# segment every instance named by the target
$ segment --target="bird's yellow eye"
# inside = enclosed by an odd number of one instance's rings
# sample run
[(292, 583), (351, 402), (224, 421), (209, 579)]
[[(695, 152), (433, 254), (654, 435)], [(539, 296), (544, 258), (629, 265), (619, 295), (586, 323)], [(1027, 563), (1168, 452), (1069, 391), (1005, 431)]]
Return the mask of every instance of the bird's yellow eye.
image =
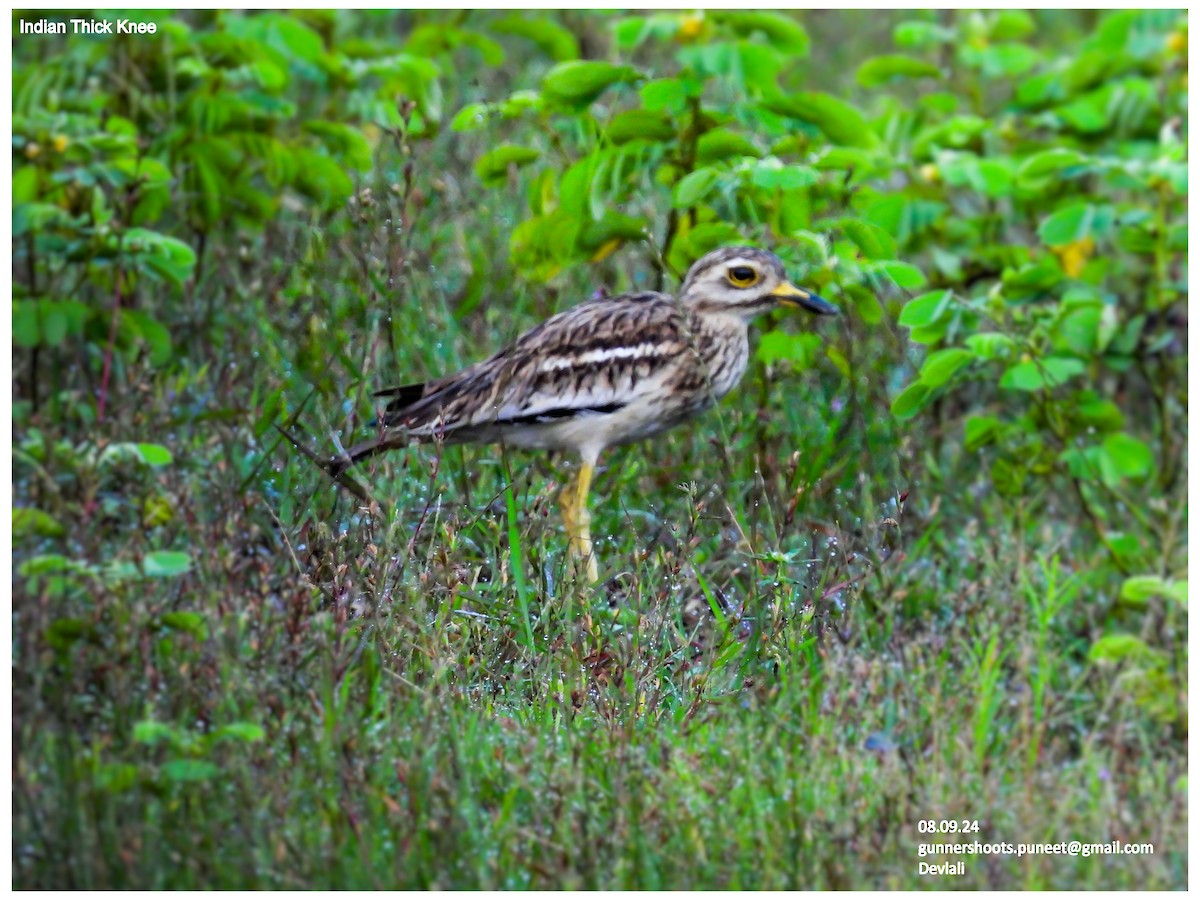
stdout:
[(759, 275), (757, 271), (751, 267), (747, 266), (736, 266), (729, 269), (727, 275), (729, 282), (733, 285), (740, 288), (751, 287), (759, 281)]

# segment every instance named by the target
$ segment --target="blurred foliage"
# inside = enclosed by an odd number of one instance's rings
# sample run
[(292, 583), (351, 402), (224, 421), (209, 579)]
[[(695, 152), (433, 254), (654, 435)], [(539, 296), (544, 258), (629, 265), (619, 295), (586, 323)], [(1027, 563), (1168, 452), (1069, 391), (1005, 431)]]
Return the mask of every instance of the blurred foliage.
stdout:
[[(673, 288), (692, 261), (720, 244), (755, 243), (777, 251), (797, 280), (841, 305), (844, 321), (826, 336), (767, 320), (736, 436), (724, 433), (726, 479), (769, 486), (774, 543), (753, 558), (774, 590), (783, 581), (801, 606), (815, 590), (785, 534), (803, 497), (807, 517), (828, 522), (846, 511), (819, 502), (824, 489), (862, 491), (894, 527), (915, 485), (928, 528), (899, 579), (958, 572), (959, 537), (977, 532), (1036, 620), (1042, 654), (1053, 609), (1079, 608), (1067, 655), (1161, 726), (1186, 736), (1187, 19), (1183, 11), (866, 13), (702, 12), (409, 12), (122, 12), (158, 27), (155, 35), (13, 37), (14, 554), (19, 595), (14, 656), (28, 663), (20, 706), (54, 681), (105, 696), (108, 657), (179, 671), (162, 679), (176, 685), (214, 665), (201, 649), (242, 572), (259, 569), (260, 541), (278, 558), (296, 558), (285, 532), (332, 535), (304, 501), (321, 477), (277, 460), (271, 425), (316, 420), (320, 443), (372, 418), (368, 392), (390, 378), (437, 373), (476, 359), (546, 314), (600, 289)], [(146, 694), (121, 686), (120, 714), (55, 707), (55, 722), (116, 722), (150, 769), (105, 762), (95, 777), (117, 794), (140, 782), (164, 797), (264, 739), (244, 704), (209, 729), (192, 707), (175, 723), (155, 720)], [(863, 602), (895, 599), (913, 622), (948, 614), (936, 584), (921, 601), (884, 571)], [(506, 529), (472, 523), (445, 540), (499, 547), (516, 532), (516, 500), (508, 484)], [(702, 571), (716, 560), (694, 540), (695, 577), (714, 616), (735, 635)], [(1006, 653), (992, 639), (970, 658), (983, 684), (992, 684)], [(675, 481), (631, 464), (632, 475), (670, 492)], [(302, 633), (298, 612), (277, 597), (290, 637)], [(1074, 575), (1029, 562), (1063, 553)], [(977, 719), (981, 748), (993, 725), (990, 699)], [(732, 636), (714, 658), (726, 665), (745, 646)], [(806, 404), (786, 404), (801, 383)], [(702, 518), (690, 494), (691, 529)]]

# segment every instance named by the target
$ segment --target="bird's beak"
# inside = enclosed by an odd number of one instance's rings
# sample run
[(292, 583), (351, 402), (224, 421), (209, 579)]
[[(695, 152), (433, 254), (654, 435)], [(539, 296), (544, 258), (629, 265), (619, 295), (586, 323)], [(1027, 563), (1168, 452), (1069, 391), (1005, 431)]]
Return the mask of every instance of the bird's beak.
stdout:
[(799, 288), (788, 282), (783, 282), (771, 295), (782, 305), (804, 309), (815, 314), (828, 315), (838, 314), (838, 308), (814, 293)]

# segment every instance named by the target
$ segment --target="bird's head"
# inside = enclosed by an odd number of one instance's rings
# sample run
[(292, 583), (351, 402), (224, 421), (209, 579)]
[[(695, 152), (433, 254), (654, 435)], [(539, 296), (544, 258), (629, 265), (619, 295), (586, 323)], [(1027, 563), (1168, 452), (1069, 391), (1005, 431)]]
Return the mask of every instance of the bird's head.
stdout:
[(794, 286), (788, 280), (782, 262), (772, 253), (751, 247), (728, 247), (714, 250), (695, 262), (688, 272), (680, 292), (680, 301), (700, 313), (734, 315), (747, 321), (778, 306), (798, 307), (817, 314), (836, 314), (837, 308), (814, 293)]

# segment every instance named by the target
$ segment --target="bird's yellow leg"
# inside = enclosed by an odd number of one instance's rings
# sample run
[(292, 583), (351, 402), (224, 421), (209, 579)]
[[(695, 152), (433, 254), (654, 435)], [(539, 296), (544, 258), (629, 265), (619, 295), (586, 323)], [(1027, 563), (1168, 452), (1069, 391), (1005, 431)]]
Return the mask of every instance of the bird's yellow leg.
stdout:
[(594, 472), (594, 463), (584, 459), (580, 468), (576, 506), (577, 521), (579, 528), (579, 546), (580, 558), (586, 561), (586, 573), (589, 583), (596, 583), (599, 579), (597, 562), (590, 534), (589, 492)]
[(574, 509), (574, 504), (577, 493), (576, 484), (570, 484), (565, 487), (559, 497), (560, 512), (568, 538), (576, 532), (576, 519)]
[(576, 483), (567, 487), (564, 491), (561, 500), (562, 514), (569, 540), (569, 553), (574, 559), (583, 564), (588, 581), (593, 583), (598, 581), (598, 568), (590, 535), (590, 514), (588, 510), (588, 497), (594, 470), (594, 463), (585, 459), (581, 464)]

